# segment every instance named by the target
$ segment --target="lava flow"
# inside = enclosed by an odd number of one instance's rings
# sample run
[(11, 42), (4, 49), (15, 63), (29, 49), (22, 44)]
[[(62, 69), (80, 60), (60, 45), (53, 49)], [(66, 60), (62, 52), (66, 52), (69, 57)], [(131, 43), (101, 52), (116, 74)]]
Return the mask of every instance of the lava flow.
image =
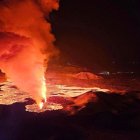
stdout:
[[(96, 101), (97, 99), (95, 94), (93, 93), (98, 92), (109, 92), (109, 90), (101, 87), (96, 87), (94, 86), (97, 78), (96, 74), (94, 79), (91, 80), (90, 83), (94, 82), (93, 84), (89, 85), (89, 84), (85, 86), (84, 83), (89, 83), (85, 80), (86, 79), (82, 80), (83, 75), (81, 75), (80, 79), (74, 78), (73, 80), (73, 77), (75, 77), (75, 74), (71, 74), (71, 76), (67, 77), (66, 74), (64, 79), (64, 74), (62, 74), (59, 78), (57, 70), (55, 73), (55, 77), (50, 74), (47, 73), (47, 84), (44, 78), (42, 80), (42, 90), (41, 94), (42, 100), (37, 100), (40, 101), (36, 104), (35, 102), (30, 103), (30, 102), (24, 107), (26, 107), (26, 111), (33, 112), (38, 112), (38, 113), (47, 111), (48, 110), (62, 110), (68, 112), (72, 114), (76, 112), (74, 108), (75, 105), (78, 109), (78, 111), (83, 108), (87, 106), (85, 105), (91, 101)], [(27, 99), (32, 98), (33, 95), (25, 92), (21, 91), (12, 84), (14, 83), (8, 82), (4, 82), (0, 84), (1, 89), (0, 94), (0, 104), (4, 104), (9, 105), (13, 104), (17, 102), (27, 102)], [(66, 82), (65, 79), (69, 79), (69, 83)], [(92, 79), (94, 76), (92, 73)], [(98, 81), (99, 83), (99, 78)]]

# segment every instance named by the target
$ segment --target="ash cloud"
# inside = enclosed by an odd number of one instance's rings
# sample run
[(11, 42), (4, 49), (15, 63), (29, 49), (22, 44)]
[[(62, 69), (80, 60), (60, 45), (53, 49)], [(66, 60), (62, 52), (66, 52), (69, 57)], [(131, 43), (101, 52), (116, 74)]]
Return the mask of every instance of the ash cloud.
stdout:
[(53, 43), (55, 40), (55, 38), (51, 32), (51, 24), (44, 18), (53, 10), (58, 10), (59, 6), (58, 0), (3, 0), (0, 3), (0, 68), (14, 84), (16, 84), (18, 88), (33, 95), (33, 97), (38, 103), (41, 98), (40, 90), (42, 85), (42, 81), (46, 67), (43, 62), (48, 62), (50, 57), (57, 54), (58, 50), (54, 47)]

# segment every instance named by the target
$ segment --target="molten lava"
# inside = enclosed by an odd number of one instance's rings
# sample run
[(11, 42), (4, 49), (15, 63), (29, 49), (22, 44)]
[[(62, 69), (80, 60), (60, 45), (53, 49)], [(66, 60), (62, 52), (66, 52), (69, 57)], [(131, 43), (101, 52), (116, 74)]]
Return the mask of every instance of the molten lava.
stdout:
[(44, 104), (45, 103), (41, 102), (39, 104), (39, 108), (42, 109)]
[(42, 96), (45, 102), (47, 101), (46, 93), (47, 93), (46, 81), (44, 77), (43, 76), (42, 83), (42, 91), (41, 89)]
[(47, 100), (47, 94), (46, 96), (47, 92), (46, 81), (44, 77), (42, 79), (42, 87), (40, 93), (41, 91), (41, 96), (43, 100), (42, 101), (38, 101), (40, 102), (36, 104), (38, 104), (40, 109), (42, 109), (44, 105), (45, 102), (46, 104)]

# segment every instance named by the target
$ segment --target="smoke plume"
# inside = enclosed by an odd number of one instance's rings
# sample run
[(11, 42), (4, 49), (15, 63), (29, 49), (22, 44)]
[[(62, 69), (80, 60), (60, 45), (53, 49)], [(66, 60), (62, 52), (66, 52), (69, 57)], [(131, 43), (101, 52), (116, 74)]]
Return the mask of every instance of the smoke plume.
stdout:
[(57, 10), (59, 6), (58, 0), (1, 0), (0, 3), (0, 68), (15, 85), (22, 90), (31, 94), (32, 94), (34, 99), (38, 102), (41, 100), (41, 96), (42, 82), (44, 77), (44, 73), (46, 69), (44, 65), (44, 61), (48, 61), (50, 57), (56, 53), (57, 51), (52, 43), (56, 40), (51, 32), (51, 26), (49, 22), (44, 18), (53, 10)]

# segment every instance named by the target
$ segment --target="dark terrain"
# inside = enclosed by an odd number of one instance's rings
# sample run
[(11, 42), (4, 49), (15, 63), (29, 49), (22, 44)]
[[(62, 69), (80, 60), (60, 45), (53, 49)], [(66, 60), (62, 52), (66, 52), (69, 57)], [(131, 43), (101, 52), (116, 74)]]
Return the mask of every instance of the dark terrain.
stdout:
[[(25, 111), (25, 104), (30, 104), (33, 102), (30, 98), (26, 103), (16, 103), (12, 105), (8, 106), (4, 105), (0, 105), (0, 140), (94, 140), (119, 140), (117, 139), (124, 140), (138, 140), (140, 137), (140, 92), (133, 91), (135, 92), (129, 92), (123, 95), (120, 95), (115, 93), (109, 94), (101, 92), (95, 93), (90, 92), (90, 94), (95, 94), (98, 99), (98, 102), (91, 101), (87, 104), (85, 108), (73, 115), (69, 115), (66, 111), (49, 111), (41, 113), (30, 113)], [(73, 109), (77, 110), (78, 106), (73, 105)], [(81, 97), (76, 97), (79, 98)]]

